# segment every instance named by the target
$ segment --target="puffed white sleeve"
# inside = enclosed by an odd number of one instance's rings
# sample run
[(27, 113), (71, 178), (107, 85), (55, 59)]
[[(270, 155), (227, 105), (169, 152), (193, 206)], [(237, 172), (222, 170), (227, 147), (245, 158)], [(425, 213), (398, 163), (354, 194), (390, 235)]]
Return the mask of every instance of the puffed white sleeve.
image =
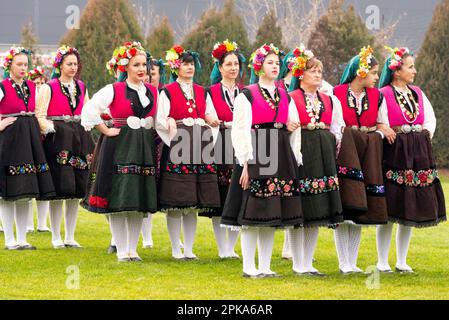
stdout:
[(54, 126), (52, 122), (47, 120), (47, 113), (51, 98), (51, 87), (47, 84), (43, 84), (40, 89), (37, 96), (36, 101), (35, 113), (39, 124), (41, 133), (45, 135), (50, 133), (55, 132)]
[[(298, 165), (299, 166), (303, 164), (302, 158), (301, 147), (301, 126), (294, 131), (290, 134), (290, 144)], [(289, 104), (288, 115), (288, 121), (291, 122), (295, 122), (299, 124), (300, 120), (296, 105), (293, 99), (292, 98)]]
[[(206, 108), (205, 115), (209, 115), (215, 119), (218, 119), (218, 116), (215, 108), (213, 104), (213, 102), (209, 93), (206, 93)], [(219, 134), (219, 126), (215, 127), (208, 126), (211, 128), (213, 136), (214, 146), (216, 142)]]
[(84, 130), (89, 131), (97, 125), (104, 123), (100, 115), (109, 107), (113, 100), (114, 96), (114, 92), (113, 85), (109, 84), (97, 92), (93, 96), (84, 106), (81, 113), (81, 125), (86, 129)]
[(2, 87), (0, 87), (0, 101), (2, 101), (4, 97), (4, 93)]
[(436, 128), (436, 119), (433, 107), (431, 103), (425, 94), (423, 92), (424, 113), (424, 118), (423, 129), (425, 129), (429, 131), (431, 140), (433, 138)]
[(158, 134), (164, 143), (168, 146), (170, 146), (171, 139), (169, 137), (169, 130), (167, 121), (169, 117), (170, 111), (170, 101), (166, 94), (166, 93), (163, 89), (159, 95), (156, 118), (156, 130)]
[(251, 129), (252, 123), (252, 109), (251, 104), (243, 93), (240, 93), (236, 98), (234, 104), (233, 125), (231, 131), (231, 136), (232, 144), (234, 149), (235, 155), (240, 165), (243, 166), (245, 162), (249, 161), (253, 159), (253, 153)]
[(344, 121), (342, 108), (340, 100), (336, 97), (332, 95), (331, 94), (332, 104), (333, 102), (332, 120), (330, 128), (330, 132), (335, 135), (337, 145), (339, 145), (341, 141), (342, 137), (342, 131), (343, 129), (346, 125)]
[(388, 114), (388, 110), (386, 100), (384, 96), (382, 99), (382, 102), (378, 112), (377, 123), (382, 124), (386, 124), (384, 125), (390, 126), (389, 121)]

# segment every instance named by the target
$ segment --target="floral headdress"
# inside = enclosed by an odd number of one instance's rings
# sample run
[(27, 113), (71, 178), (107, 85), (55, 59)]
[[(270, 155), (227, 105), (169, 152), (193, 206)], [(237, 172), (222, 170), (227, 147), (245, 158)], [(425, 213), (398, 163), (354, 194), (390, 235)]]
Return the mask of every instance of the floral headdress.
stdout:
[(41, 77), (45, 77), (45, 73), (43, 68), (41, 66), (37, 66), (37, 67), (30, 71), (28, 75), (29, 79), (29, 80), (33, 81), (38, 78)]
[(408, 47), (396, 48), (394, 48), (394, 49), (387, 46), (384, 47), (391, 53), (390, 60), (390, 64), (389, 62), (388, 68), (393, 71), (398, 69), (402, 66), (403, 60), (403, 56), (406, 54), (412, 54)]
[(230, 42), (228, 39), (220, 43), (221, 42), (219, 42), (215, 44), (211, 55), (214, 60), (214, 62), (218, 62), (226, 53), (230, 52), (234, 52), (238, 53), (239, 52), (239, 48), (236, 42)]
[(13, 58), (17, 55), (22, 53), (25, 54), (29, 57), (29, 56), (31, 53), (31, 51), (22, 47), (11, 47), (8, 53), (8, 54), (4, 60), (4, 64), (3, 65), (5, 73), (5, 74), (9, 74), (10, 67), (12, 63)]
[(140, 53), (146, 54), (145, 50), (142, 46), (140, 42), (135, 41), (133, 42), (126, 42), (121, 46), (115, 49), (111, 58), (106, 65), (106, 67), (110, 74), (114, 74), (117, 69), (124, 74), (125, 70), (125, 66), (129, 64), (130, 59)]
[(288, 61), (288, 69), (292, 71), (292, 75), (295, 77), (299, 78), (300, 80), (303, 78), (304, 72), (306, 69), (307, 64), (314, 56), (313, 52), (311, 50), (307, 50), (303, 44), (299, 45), (301, 46), (295, 48), (293, 51), (293, 55)]
[(368, 45), (367, 47), (363, 47), (360, 51), (359, 56), (360, 58), (359, 67), (357, 71), (357, 75), (362, 78), (366, 78), (371, 68), (370, 65), (371, 61), (373, 58), (373, 49)]
[(268, 55), (271, 53), (275, 53), (275, 54), (279, 55), (280, 51), (279, 49), (272, 44), (269, 45), (265, 44), (259, 48), (254, 52), (252, 54), (250, 58), (250, 63), (249, 67), (253, 70), (256, 76), (259, 76), (263, 74), (262, 67), (263, 63)]
[(60, 74), (60, 67), (62, 63), (63, 58), (67, 55), (76, 53), (77, 55), (79, 51), (75, 48), (64, 45), (60, 47), (59, 47), (53, 60), (53, 66), (55, 75), (56, 74)]
[(183, 55), (182, 54), (186, 52), (183, 47), (179, 45), (175, 45), (170, 49), (166, 52), (166, 60), (169, 66), (171, 71), (177, 75), (178, 75), (178, 70), (181, 64), (181, 59), (179, 58)]

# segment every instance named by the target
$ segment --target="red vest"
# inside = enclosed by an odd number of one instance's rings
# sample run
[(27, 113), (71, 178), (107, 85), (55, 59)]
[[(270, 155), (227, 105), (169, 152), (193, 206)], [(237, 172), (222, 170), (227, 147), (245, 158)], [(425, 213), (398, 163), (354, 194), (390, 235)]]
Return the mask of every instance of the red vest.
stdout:
[(28, 106), (25, 105), (24, 100), (20, 99), (12, 85), (11, 81), (9, 78), (2, 81), (3, 86), (4, 90), (4, 96), (0, 103), (0, 114), (6, 115), (7, 114), (13, 114), (23, 112), (35, 112), (35, 100), (36, 88), (34, 83), (30, 80), (26, 80), (26, 84), (27, 84), (30, 90), (30, 95), (28, 101)]
[(223, 96), (222, 84), (220, 82), (214, 85), (213, 85), (209, 88), (211, 95), (211, 97), (213, 104), (218, 116), (218, 119), (224, 121), (229, 122), (233, 120), (233, 113), (230, 108), (227, 102)]
[[(304, 93), (301, 89), (298, 89), (290, 93), (290, 95), (294, 101), (299, 114), (301, 125), (305, 125), (310, 123), (310, 118), (306, 110), (306, 103)], [(326, 124), (326, 125), (330, 125), (332, 121), (332, 115), (333, 107), (331, 97), (323, 93), (319, 92), (318, 93), (319, 98), (322, 102), (324, 107), (324, 111), (322, 113), (320, 121)]]
[[(387, 105), (389, 122), (391, 127), (404, 125), (405, 124), (411, 124), (405, 120), (405, 119), (399, 104), (398, 103), (392, 86), (388, 85), (380, 89), (386, 100)], [(409, 86), (409, 88), (415, 92), (418, 96), (419, 110), (420, 112), (418, 116), (413, 122), (415, 125), (424, 123), (424, 110), (423, 95), (421, 89), (415, 86)]]
[[(376, 88), (366, 88), (366, 92), (368, 101), (368, 110), (363, 111), (359, 119), (360, 123), (360, 126), (364, 126), (371, 127), (376, 126), (378, 114), (380, 94), (379, 90)], [(357, 109), (348, 107), (348, 96), (349, 84), (342, 84), (344, 85), (339, 85), (334, 88), (334, 94), (340, 101), (342, 106), (343, 116), (346, 126), (359, 126), (357, 119)]]
[(205, 89), (201, 86), (194, 83), (193, 87), (196, 106), (192, 113), (188, 112), (189, 107), (187, 103), (188, 102), (183, 93), (179, 83), (175, 81), (165, 86), (165, 90), (167, 90), (169, 94), (170, 104), (170, 112), (169, 117), (170, 117), (176, 120), (181, 120), (187, 118), (200, 118), (204, 119), (205, 115), (206, 107), (206, 98)]
[(250, 92), (252, 97), (252, 125), (258, 124), (276, 122), (287, 124), (288, 117), (289, 97), (284, 87), (278, 85), (279, 96), (280, 94), (280, 100), (276, 119), (274, 119), (276, 115), (276, 111), (271, 108), (268, 104), (260, 91), (258, 84), (254, 84), (246, 87)]
[[(131, 106), (131, 101), (127, 99), (127, 87), (126, 82), (116, 82), (113, 84), (114, 92), (114, 98), (112, 102), (109, 107), (112, 118), (126, 119), (131, 116), (135, 116)], [(157, 108), (157, 104), (158, 92), (156, 88), (149, 84), (145, 83), (146, 88), (150, 90), (154, 98), (153, 105), (151, 111), (146, 114), (145, 117), (146, 118), (155, 116)], [(119, 123), (115, 126), (121, 126)], [(151, 108), (150, 104), (147, 108)]]
[(47, 112), (47, 116), (61, 116), (68, 115), (72, 116), (76, 115), (80, 115), (83, 107), (84, 103), (86, 88), (83, 82), (79, 80), (76, 81), (81, 90), (81, 94), (79, 98), (79, 102), (74, 111), (71, 109), (68, 98), (66, 97), (62, 91), (60, 81), (59, 79), (53, 79), (47, 83), (50, 86), (52, 94), (50, 102), (48, 108)]

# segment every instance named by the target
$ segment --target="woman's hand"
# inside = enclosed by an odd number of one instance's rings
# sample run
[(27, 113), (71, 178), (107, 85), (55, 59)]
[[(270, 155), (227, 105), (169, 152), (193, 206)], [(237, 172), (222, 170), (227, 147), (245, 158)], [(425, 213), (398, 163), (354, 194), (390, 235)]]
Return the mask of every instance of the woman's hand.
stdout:
[(172, 118), (168, 118), (167, 120), (167, 124), (169, 132), (169, 139), (171, 140), (176, 136), (177, 132), (177, 125), (175, 119)]
[(108, 128), (108, 129), (105, 133), (106, 136), (109, 137), (114, 137), (119, 135), (120, 134), (120, 130), (122, 129), (119, 128)]
[(6, 127), (7, 127), (14, 123), (17, 119), (16, 117), (8, 117), (1, 120), (0, 121), (0, 132), (4, 131)]
[(288, 131), (292, 132), (299, 128), (300, 126), (300, 122), (293, 122), (289, 121), (287, 124), (287, 127)]
[(377, 127), (378, 130), (382, 132), (389, 143), (392, 144), (395, 142), (396, 136), (396, 132), (393, 130), (388, 126), (384, 124), (378, 124)]
[(208, 125), (212, 127), (216, 127), (219, 126), (222, 121), (219, 120), (219, 119), (212, 117), (214, 116), (209, 115), (205, 115), (205, 120)]
[(245, 162), (239, 182), (240, 185), (242, 186), (243, 190), (247, 190), (249, 187), (249, 181), (248, 166), (247, 162)]

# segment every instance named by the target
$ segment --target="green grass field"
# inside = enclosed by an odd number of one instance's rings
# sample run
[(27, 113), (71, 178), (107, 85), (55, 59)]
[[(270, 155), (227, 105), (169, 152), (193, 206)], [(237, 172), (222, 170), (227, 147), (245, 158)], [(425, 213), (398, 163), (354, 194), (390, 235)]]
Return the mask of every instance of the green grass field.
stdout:
[[(315, 267), (329, 275), (325, 278), (296, 277), (291, 270), (291, 262), (280, 258), (284, 232), (277, 232), (271, 268), (283, 277), (272, 279), (244, 279), (241, 275), (242, 269), (240, 260), (222, 261), (218, 259), (211, 223), (208, 218), (200, 218), (195, 246), (199, 260), (178, 262), (171, 259), (171, 253), (164, 215), (158, 212), (153, 219), (153, 230), (154, 248), (137, 250), (145, 262), (119, 264), (114, 255), (105, 254), (110, 239), (109, 230), (104, 217), (81, 210), (78, 222), (76, 239), (86, 248), (54, 250), (51, 246), (51, 234), (32, 233), (28, 238), (29, 242), (38, 247), (37, 251), (13, 252), (0, 249), (0, 299), (228, 299), (420, 299), (449, 299), (449, 224), (444, 223), (437, 227), (426, 229), (414, 229), (407, 263), (414, 268), (417, 273), (408, 275), (397, 274), (381, 275), (377, 282), (375, 276), (359, 275), (342, 277), (338, 272), (338, 266), (332, 230), (321, 229), (317, 250)], [(364, 228), (359, 257), (359, 266), (364, 269), (376, 264), (375, 228)], [(443, 178), (447, 206), (449, 207), (449, 178)], [(390, 263), (393, 268), (395, 263), (395, 243), (393, 239), (390, 254)], [(79, 285), (72, 281), (74, 268), (79, 270)], [(0, 247), (5, 243), (1, 234)], [(378, 283), (377, 289), (368, 283)], [(239, 242), (236, 251), (240, 253)]]

